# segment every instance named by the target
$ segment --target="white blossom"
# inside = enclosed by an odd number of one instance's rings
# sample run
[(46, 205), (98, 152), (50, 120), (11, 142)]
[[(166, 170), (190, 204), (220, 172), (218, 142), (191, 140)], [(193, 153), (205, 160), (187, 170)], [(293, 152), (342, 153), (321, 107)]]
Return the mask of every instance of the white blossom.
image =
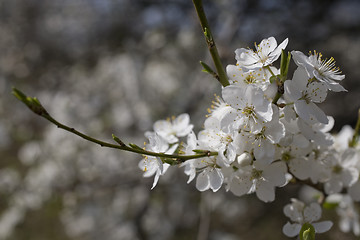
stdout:
[(230, 85), (224, 88), (223, 87), (222, 95), (226, 103), (227, 103), (234, 109), (226, 114), (221, 122), (222, 128), (225, 126), (233, 125), (235, 129), (242, 127), (251, 129), (251, 131), (257, 131), (261, 130), (265, 122), (271, 121), (273, 113), (271, 102), (264, 98), (263, 91), (250, 85), (246, 88), (242, 88), (238, 86), (234, 85)]
[(285, 94), (285, 98), (290, 102), (294, 104), (294, 108), (299, 117), (310, 124), (314, 123), (319, 122), (326, 124), (329, 122), (325, 114), (315, 103), (319, 103), (324, 101), (327, 94), (327, 90), (323, 83), (313, 82), (308, 84), (308, 82), (305, 76), (305, 72), (302, 68), (298, 68), (295, 72), (292, 80), (287, 80), (284, 84)]
[(346, 75), (341, 75), (339, 68), (335, 67), (335, 63), (334, 58), (327, 59), (323, 60), (322, 58), (322, 54), (314, 51), (313, 55), (311, 52), (309, 57), (305, 56), (306, 55), (299, 51), (291, 51), (294, 60), (297, 65), (303, 67), (306, 71), (310, 79), (315, 77), (319, 81), (324, 83), (328, 89), (336, 92), (347, 91), (337, 82), (344, 79)]
[(267, 66), (271, 64), (278, 59), (281, 54), (281, 51), (286, 48), (289, 39), (285, 39), (280, 45), (277, 45), (277, 42), (274, 37), (270, 37), (262, 40), (259, 45), (255, 45), (256, 50), (254, 51), (250, 49), (240, 48), (235, 51), (237, 63), (240, 67), (243, 67), (247, 69), (254, 69), (261, 68)]
[(332, 227), (333, 223), (330, 221), (314, 222), (320, 220), (322, 212), (321, 207), (318, 203), (311, 203), (310, 205), (306, 205), (302, 202), (296, 199), (291, 199), (292, 203), (285, 206), (284, 209), (284, 214), (291, 219), (293, 223), (287, 222), (283, 228), (283, 232), (286, 236), (290, 237), (294, 237), (299, 235), (301, 228), (304, 223), (310, 223), (315, 229), (316, 233), (322, 233), (328, 231)]
[(171, 122), (170, 119), (166, 120), (160, 120), (155, 122), (154, 125), (154, 131), (159, 135), (165, 139), (168, 143), (172, 144), (178, 142), (178, 138), (176, 137), (184, 137), (188, 135), (192, 130), (193, 126), (190, 122), (190, 118), (188, 114), (184, 113), (175, 118), (174, 116)]
[(275, 187), (279, 187), (284, 185), (287, 182), (285, 173), (287, 172), (286, 165), (282, 162), (274, 162), (270, 164), (266, 164), (256, 161), (252, 164), (239, 168), (229, 183), (229, 187), (228, 189), (236, 195), (240, 196), (254, 192), (256, 192), (257, 197), (261, 200), (265, 202), (270, 202), (275, 200)]
[[(152, 189), (156, 186), (160, 176), (164, 174), (166, 172), (170, 165), (166, 163), (163, 163), (161, 159), (158, 157), (149, 156), (145, 156), (144, 159), (139, 162), (139, 168), (143, 170), (144, 172), (143, 176), (146, 177), (150, 177), (154, 175), (155, 175), (153, 184), (151, 189)], [(176, 144), (169, 148), (169, 144), (160, 136), (156, 133), (152, 132), (146, 132), (145, 134), (146, 136), (149, 140), (149, 144), (147, 150), (159, 153), (163, 153), (170, 154), (174, 153), (174, 152), (178, 146), (177, 144)]]

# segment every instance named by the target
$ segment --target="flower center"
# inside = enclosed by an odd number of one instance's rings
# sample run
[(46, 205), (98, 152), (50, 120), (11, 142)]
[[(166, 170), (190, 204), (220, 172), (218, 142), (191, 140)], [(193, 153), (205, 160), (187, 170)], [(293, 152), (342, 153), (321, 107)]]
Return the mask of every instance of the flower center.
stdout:
[(246, 115), (248, 117), (252, 117), (257, 118), (256, 115), (254, 108), (254, 106), (247, 106), (243, 109), (242, 113)]
[(339, 174), (341, 173), (343, 168), (339, 165), (335, 165), (332, 170), (334, 173)]
[(261, 170), (253, 169), (252, 172), (251, 177), (252, 181), (254, 179), (260, 179), (262, 176), (263, 171)]
[(292, 159), (292, 157), (289, 152), (285, 152), (284, 154), (283, 152), (281, 159), (287, 163)]
[(246, 76), (244, 80), (245, 83), (248, 84), (252, 84), (256, 82), (256, 79), (254, 75), (252, 74), (250, 74)]

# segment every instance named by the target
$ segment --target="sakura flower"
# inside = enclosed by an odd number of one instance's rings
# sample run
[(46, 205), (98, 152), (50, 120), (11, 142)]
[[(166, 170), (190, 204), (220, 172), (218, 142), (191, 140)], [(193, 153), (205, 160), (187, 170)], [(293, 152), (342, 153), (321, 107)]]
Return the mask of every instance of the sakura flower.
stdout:
[(211, 151), (215, 151), (219, 152), (219, 157), (225, 165), (229, 166), (235, 159), (237, 151), (237, 147), (233, 142), (233, 140), (237, 134), (237, 131), (229, 131), (229, 129), (220, 130), (220, 122), (217, 118), (213, 117), (208, 117), (204, 123), (205, 129), (199, 133), (199, 143), (202, 149), (206, 149)]
[(231, 84), (240, 85), (240, 87), (245, 87), (248, 85), (252, 85), (265, 91), (270, 83), (268, 75), (267, 77), (267, 72), (263, 69), (249, 70), (243, 71), (245, 70), (239, 67), (240, 66), (229, 65), (226, 67), (226, 71), (229, 78), (229, 80)]
[(332, 194), (327, 197), (325, 203), (327, 203), (336, 206), (336, 212), (340, 218), (339, 221), (339, 226), (340, 230), (347, 233), (348, 232), (353, 231), (354, 235), (359, 236), (360, 236), (360, 224), (359, 220), (360, 220), (358, 212), (354, 204), (353, 198), (348, 195), (338, 194)]
[(349, 140), (350, 142), (353, 136), (354, 130), (351, 126), (347, 125), (346, 125), (344, 126), (343, 126), (339, 133), (334, 137), (334, 146), (336, 150), (342, 151), (348, 148), (349, 146)]
[(209, 189), (210, 189), (214, 192), (218, 191), (221, 187), (223, 183), (224, 179), (223, 173), (222, 173), (221, 169), (217, 166), (215, 157), (213, 157), (201, 161), (198, 165), (204, 165), (203, 170), (198, 176), (196, 182), (196, 188), (200, 191), (205, 191)]
[(250, 49), (240, 48), (235, 51), (237, 63), (240, 67), (243, 67), (250, 70), (265, 67), (269, 65), (278, 59), (281, 54), (281, 52), (287, 45), (289, 39), (285, 39), (280, 45), (277, 45), (277, 42), (274, 37), (269, 37), (269, 38), (262, 40), (259, 45), (255, 45), (256, 51)]
[(252, 151), (254, 154), (255, 159), (264, 163), (270, 163), (276, 159), (274, 159), (275, 151), (275, 144), (279, 143), (279, 142), (285, 135), (285, 129), (283, 124), (279, 120), (279, 113), (278, 108), (273, 105), (273, 117), (271, 121), (264, 124), (264, 125), (260, 131), (250, 132), (243, 131), (240, 135), (241, 140), (237, 140), (237, 142), (241, 142), (250, 143), (249, 146), (250, 148), (243, 150)]
[(154, 131), (163, 138), (169, 143), (172, 144), (178, 142), (178, 138), (176, 137), (184, 137), (188, 135), (191, 131), (194, 125), (190, 124), (190, 119), (188, 114), (184, 113), (175, 118), (174, 117), (172, 121), (168, 120), (159, 120), (154, 123)]
[[(180, 166), (185, 168), (184, 171), (185, 174), (189, 176), (187, 183), (189, 183), (195, 178), (196, 174), (196, 161), (199, 161), (199, 159), (190, 159), (181, 164)], [(193, 131), (188, 135), (187, 140), (187, 144), (185, 148), (185, 154), (190, 155), (194, 153), (193, 150), (195, 150), (197, 147), (197, 141), (195, 133)]]
[[(150, 177), (154, 175), (155, 175), (153, 184), (151, 189), (153, 189), (156, 185), (158, 181), (160, 176), (164, 174), (166, 172), (170, 165), (166, 163), (163, 163), (161, 159), (158, 157), (149, 156), (145, 156), (139, 163), (139, 168), (143, 170), (144, 172), (143, 176), (146, 177)], [(154, 152), (170, 154), (174, 153), (174, 152), (178, 146), (177, 144), (176, 144), (169, 148), (169, 146), (167, 142), (160, 136), (156, 133), (152, 132), (146, 132), (145, 135), (149, 140), (149, 144), (147, 149)]]
[(294, 108), (299, 117), (305, 121), (310, 124), (316, 123), (317, 121), (325, 124), (329, 122), (325, 114), (315, 103), (319, 103), (324, 101), (326, 97), (327, 93), (327, 89), (323, 83), (315, 82), (308, 84), (305, 76), (305, 72), (302, 68), (298, 68), (294, 73), (293, 81), (288, 80), (284, 82), (285, 93), (285, 97), (288, 101), (294, 103)]
[(229, 182), (229, 190), (238, 196), (255, 192), (258, 198), (263, 201), (266, 202), (274, 201), (275, 197), (275, 187), (283, 186), (287, 182), (286, 175), (287, 170), (286, 165), (282, 162), (274, 162), (270, 164), (266, 164), (256, 161), (252, 165), (248, 165), (240, 168), (237, 170), (237, 174), (233, 177), (231, 182)]
[(337, 213), (340, 217), (339, 226), (342, 232), (349, 232), (352, 230), (355, 236), (360, 236), (360, 218), (357, 210), (354, 205), (353, 199), (349, 196), (348, 195), (344, 195), (341, 200), (336, 210)]
[[(224, 180), (224, 177), (216, 157), (209, 158), (202, 158), (192, 159), (185, 162), (180, 165), (185, 167), (185, 174), (189, 176), (187, 183), (190, 183), (195, 177), (197, 171), (200, 171), (196, 181), (196, 188), (200, 191), (205, 191), (211, 188), (215, 192), (219, 190)], [(192, 150), (196, 149), (198, 146), (200, 149), (204, 149), (208, 146), (202, 145), (201, 141), (199, 145), (195, 135), (192, 131), (188, 136), (188, 142), (187, 140), (186, 150), (185, 150), (187, 154), (191, 154)]]
[(302, 202), (296, 199), (291, 199), (292, 203), (285, 206), (284, 209), (284, 214), (291, 219), (293, 223), (287, 222), (283, 228), (283, 232), (286, 236), (290, 237), (294, 237), (299, 235), (301, 229), (303, 224), (309, 223), (315, 228), (315, 232), (320, 233), (326, 232), (330, 229), (333, 224), (331, 221), (325, 221), (313, 223), (321, 218), (322, 211), (320, 205), (317, 203), (312, 203), (307, 206)]
[(332, 157), (327, 158), (325, 162), (332, 169), (331, 174), (330, 180), (325, 182), (325, 192), (328, 194), (339, 193), (343, 187), (349, 187), (353, 185), (357, 181), (359, 177), (359, 172), (356, 166), (358, 160), (356, 157), (355, 151), (353, 149), (349, 149), (340, 154), (334, 154), (336, 153), (331, 154)]
[(263, 91), (254, 87), (250, 85), (246, 88), (242, 88), (235, 85), (230, 85), (222, 89), (222, 95), (226, 103), (228, 103), (233, 109), (233, 111), (229, 111), (223, 118), (221, 122), (221, 126), (228, 126), (234, 124), (235, 129), (241, 126), (245, 127), (250, 127), (251, 131), (260, 131), (262, 127), (265, 122), (271, 121), (273, 113), (271, 102), (264, 98)]
[(286, 160), (287, 160), (290, 172), (297, 178), (301, 180), (310, 179), (314, 183), (323, 182), (327, 181), (330, 177), (331, 167), (325, 164), (323, 158), (326, 158), (316, 150), (312, 152), (306, 156), (294, 156), (290, 154), (286, 156)]
[(322, 60), (322, 54), (315, 51), (308, 57), (300, 51), (291, 51), (294, 60), (297, 65), (303, 67), (306, 71), (310, 79), (315, 78), (319, 81), (325, 84), (327, 88), (335, 92), (346, 91), (346, 89), (341, 86), (338, 82), (344, 79), (346, 75), (340, 75), (341, 71), (335, 66), (335, 62), (333, 58)]
[(211, 117), (210, 116), (214, 117), (220, 121), (222, 121), (223, 117), (233, 110), (233, 108), (226, 103), (225, 102), (222, 98), (216, 95), (215, 96), (215, 100), (213, 101), (212, 102), (211, 108), (208, 108), (207, 110), (209, 114), (207, 117)]
[(334, 119), (330, 116), (328, 116), (328, 123), (326, 124), (321, 123), (317, 123), (310, 125), (301, 119), (298, 120), (298, 126), (302, 134), (306, 139), (311, 140), (316, 144), (318, 145), (325, 146), (331, 146), (333, 143), (333, 137), (328, 133), (332, 128), (334, 124)]

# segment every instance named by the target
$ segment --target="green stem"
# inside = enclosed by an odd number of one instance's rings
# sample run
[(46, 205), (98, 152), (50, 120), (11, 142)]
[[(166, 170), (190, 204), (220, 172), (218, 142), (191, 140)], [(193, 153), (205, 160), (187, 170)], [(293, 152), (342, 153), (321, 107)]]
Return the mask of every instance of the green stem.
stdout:
[(62, 129), (72, 133), (86, 140), (97, 144), (102, 147), (106, 147), (116, 149), (132, 152), (144, 155), (173, 159), (177, 162), (185, 162), (186, 160), (199, 158), (206, 157), (215, 156), (219, 153), (203, 150), (197, 150), (198, 154), (192, 155), (181, 155), (160, 153), (148, 151), (139, 147), (134, 144), (129, 144), (129, 147), (125, 144), (117, 137), (113, 136), (113, 139), (119, 144), (114, 144), (102, 141), (89, 136), (59, 122), (52, 117), (50, 115), (37, 99), (35, 98), (28, 97), (20, 91), (14, 88), (13, 89), (13, 94), (21, 101), (32, 111), (36, 114), (46, 119), (58, 127)]
[(229, 82), (226, 74), (221, 62), (215, 42), (213, 37), (211, 33), (209, 25), (203, 8), (202, 0), (193, 0), (193, 3), (195, 7), (197, 14), (199, 18), (202, 29), (205, 36), (206, 41), (212, 58), (217, 71), (219, 77), (219, 81), (224, 87), (230, 84), (229, 83)]
[(349, 147), (355, 147), (359, 139), (360, 129), (360, 108), (358, 111), (358, 117), (354, 132), (352, 139), (349, 143)]
[(266, 66), (265, 68), (270, 72), (273, 77), (277, 77), (276, 76), (271, 69), (270, 66)]
[(123, 150), (132, 152), (144, 155), (159, 157), (169, 158), (173, 158), (181, 162), (191, 159), (206, 157), (217, 155), (217, 152), (212, 152), (208, 151), (201, 154), (191, 155), (179, 155), (160, 153), (153, 152), (142, 149), (130, 147), (121, 142), (119, 143), (120, 145), (113, 144), (96, 139), (78, 131), (75, 129), (67, 126), (59, 122), (53, 118), (49, 115), (40, 115), (43, 117), (54, 124), (59, 128), (63, 129), (76, 135), (84, 139), (97, 144), (101, 146), (101, 147), (105, 147)]
[(278, 91), (275, 96), (272, 102), (273, 104), (277, 105), (277, 101), (279, 100), (282, 95), (283, 94)]

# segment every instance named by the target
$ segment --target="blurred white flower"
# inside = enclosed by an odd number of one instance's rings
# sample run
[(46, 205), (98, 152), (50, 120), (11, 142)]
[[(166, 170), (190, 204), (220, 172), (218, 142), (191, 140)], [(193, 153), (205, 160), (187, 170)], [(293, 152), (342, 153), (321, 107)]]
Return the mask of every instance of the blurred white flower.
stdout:
[(291, 219), (294, 223), (287, 222), (283, 228), (283, 232), (286, 236), (290, 237), (294, 237), (299, 235), (301, 228), (304, 223), (310, 223), (315, 229), (316, 233), (322, 233), (328, 231), (332, 227), (333, 223), (330, 221), (314, 222), (320, 220), (322, 212), (321, 207), (318, 203), (312, 203), (307, 206), (302, 202), (296, 199), (291, 199), (292, 203), (285, 206), (284, 209), (284, 214)]

